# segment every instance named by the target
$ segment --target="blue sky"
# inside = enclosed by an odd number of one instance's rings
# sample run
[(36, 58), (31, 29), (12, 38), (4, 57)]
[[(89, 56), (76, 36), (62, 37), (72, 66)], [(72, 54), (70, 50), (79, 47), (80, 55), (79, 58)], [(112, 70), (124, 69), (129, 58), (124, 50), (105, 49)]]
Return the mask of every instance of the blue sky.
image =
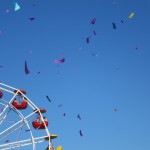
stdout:
[[(51, 133), (55, 133), (59, 136), (54, 142), (54, 146), (62, 145), (64, 150), (69, 150), (84, 149), (89, 150), (93, 149), (114, 150), (149, 150), (150, 146), (150, 122), (148, 117), (150, 113), (150, 91), (149, 93), (150, 85), (150, 53), (149, 49), (150, 29), (150, 23), (149, 19), (150, 15), (150, 0), (138, 0), (134, 1), (126, 0), (118, 0), (114, 1), (110, 0), (84, 0), (80, 1), (62, 0), (58, 0), (54, 1), (50, 0), (15, 0), (17, 1), (7, 0), (0, 0), (0, 30), (2, 33), (0, 36), (0, 65), (4, 66), (0, 68), (0, 81), (11, 86), (27, 90), (27, 95), (36, 105), (47, 109), (47, 117), (50, 122), (49, 129)], [(57, 65), (53, 60), (65, 57), (65, 62), (59, 65), (60, 74), (57, 74)], [(26, 59), (31, 74), (26, 75), (24, 69), (24, 63)], [(21, 9), (14, 12), (14, 2), (16, 2), (20, 5)], [(127, 17), (133, 12), (135, 14), (131, 20)], [(91, 20), (96, 17), (96, 23), (92, 26)], [(49, 103), (46, 98), (47, 94), (53, 102)], [(77, 114), (81, 114), (82, 120), (77, 119)], [(90, 36), (90, 43), (86, 43), (86, 38)], [(113, 29), (112, 22), (116, 24), (117, 29)], [(83, 133), (83, 138), (79, 134), (80, 128)], [(30, 21), (29, 17), (35, 17), (34, 21)], [(65, 119), (61, 117), (63, 113), (66, 113)], [(60, 104), (64, 104), (60, 108), (56, 107)], [(9, 13), (5, 13), (6, 9), (9, 9)], [(120, 23), (122, 19), (125, 23)], [(113, 110), (117, 108), (117, 113)], [(96, 35), (92, 34), (95, 30)]]

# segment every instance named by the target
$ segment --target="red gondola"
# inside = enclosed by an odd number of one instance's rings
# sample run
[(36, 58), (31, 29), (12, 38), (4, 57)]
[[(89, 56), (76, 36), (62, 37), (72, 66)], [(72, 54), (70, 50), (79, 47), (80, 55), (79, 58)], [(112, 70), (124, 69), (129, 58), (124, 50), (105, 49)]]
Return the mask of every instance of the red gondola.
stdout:
[[(46, 118), (47, 117), (43, 117), (44, 122), (43, 122), (38, 119), (37, 120), (32, 122), (33, 127), (36, 129), (45, 129), (46, 127), (47, 125), (48, 127), (48, 122)], [(45, 124), (44, 125), (44, 123), (45, 123)], [(45, 125), (46, 125), (46, 126), (45, 127)]]
[(3, 96), (3, 92), (1, 90), (0, 92), (0, 98), (4, 97)]
[(21, 110), (26, 109), (28, 105), (27, 101), (26, 101), (26, 97), (25, 100), (25, 101), (24, 101), (20, 103), (18, 103), (16, 99), (12, 102), (12, 104), (16, 109)]

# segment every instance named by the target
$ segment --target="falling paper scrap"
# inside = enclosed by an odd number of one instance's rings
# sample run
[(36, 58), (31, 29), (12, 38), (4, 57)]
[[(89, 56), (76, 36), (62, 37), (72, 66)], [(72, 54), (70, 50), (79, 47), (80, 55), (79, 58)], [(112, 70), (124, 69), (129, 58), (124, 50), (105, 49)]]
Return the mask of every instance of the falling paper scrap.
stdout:
[(9, 9), (6, 9), (5, 12), (8, 13), (9, 13)]
[(65, 62), (65, 58), (61, 58), (63, 59), (55, 60), (53, 61), (56, 63), (61, 63)]
[(10, 140), (6, 140), (5, 143), (11, 142), (10, 141)]
[(124, 23), (123, 19), (122, 21), (121, 19), (121, 23)]
[(28, 68), (26, 60), (25, 63), (25, 73), (27, 74), (31, 73), (30, 72)]
[(38, 71), (37, 74), (38, 76), (40, 73), (40, 71)]
[(116, 112), (118, 112), (118, 109), (116, 108), (113, 110)]
[(116, 29), (116, 24), (114, 22), (112, 23), (113, 29)]
[(64, 112), (62, 116), (65, 117), (66, 114)]
[(35, 18), (36, 17), (29, 17), (29, 20), (33, 21)]
[(95, 18), (91, 20), (91, 24), (95, 24), (96, 20), (96, 18)]
[(80, 114), (78, 114), (77, 117), (80, 121), (81, 119)]
[(131, 19), (132, 19), (132, 18), (134, 15), (133, 11), (129, 16), (128, 18)]
[(58, 150), (62, 150), (62, 146), (59, 146), (55, 149)]
[(65, 58), (61, 58), (63, 59), (55, 60), (54, 61), (57, 65), (58, 63), (58, 67), (57, 74), (61, 73), (60, 72), (59, 67), (59, 64), (65, 62)]
[(80, 136), (83, 136), (83, 134), (81, 130), (79, 132)]
[(90, 41), (88, 36), (86, 39), (86, 43), (89, 43)]
[(93, 34), (96, 35), (96, 31), (94, 29)]
[(50, 100), (49, 96), (46, 96), (46, 98), (47, 98), (49, 102), (51, 102), (51, 98)]
[(14, 10), (17, 11), (21, 8), (20, 7), (16, 1), (14, 4)]

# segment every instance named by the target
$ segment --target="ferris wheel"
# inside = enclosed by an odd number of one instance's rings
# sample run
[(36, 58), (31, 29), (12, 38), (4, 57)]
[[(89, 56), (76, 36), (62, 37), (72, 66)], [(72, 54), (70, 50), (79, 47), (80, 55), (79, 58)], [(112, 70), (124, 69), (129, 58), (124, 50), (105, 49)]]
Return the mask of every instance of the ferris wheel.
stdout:
[(49, 130), (48, 129), (48, 123), (49, 123), (44, 114), (45, 112), (46, 114), (46, 109), (37, 107), (26, 95), (26, 91), (22, 89), (18, 89), (7, 85), (2, 83), (0, 83), (0, 150), (7, 150), (11, 149), (24, 150), (54, 150), (52, 142), (52, 140), (56, 138), (58, 136), (55, 134), (50, 134)]

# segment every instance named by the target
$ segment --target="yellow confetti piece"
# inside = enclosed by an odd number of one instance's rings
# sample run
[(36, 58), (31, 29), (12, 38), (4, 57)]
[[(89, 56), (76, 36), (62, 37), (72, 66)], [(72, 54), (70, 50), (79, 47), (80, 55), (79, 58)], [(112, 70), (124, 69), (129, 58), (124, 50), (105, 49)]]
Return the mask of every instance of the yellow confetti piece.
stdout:
[(55, 149), (58, 150), (62, 150), (62, 146), (59, 146)]
[(134, 15), (133, 11), (129, 16), (128, 18), (131, 19)]

